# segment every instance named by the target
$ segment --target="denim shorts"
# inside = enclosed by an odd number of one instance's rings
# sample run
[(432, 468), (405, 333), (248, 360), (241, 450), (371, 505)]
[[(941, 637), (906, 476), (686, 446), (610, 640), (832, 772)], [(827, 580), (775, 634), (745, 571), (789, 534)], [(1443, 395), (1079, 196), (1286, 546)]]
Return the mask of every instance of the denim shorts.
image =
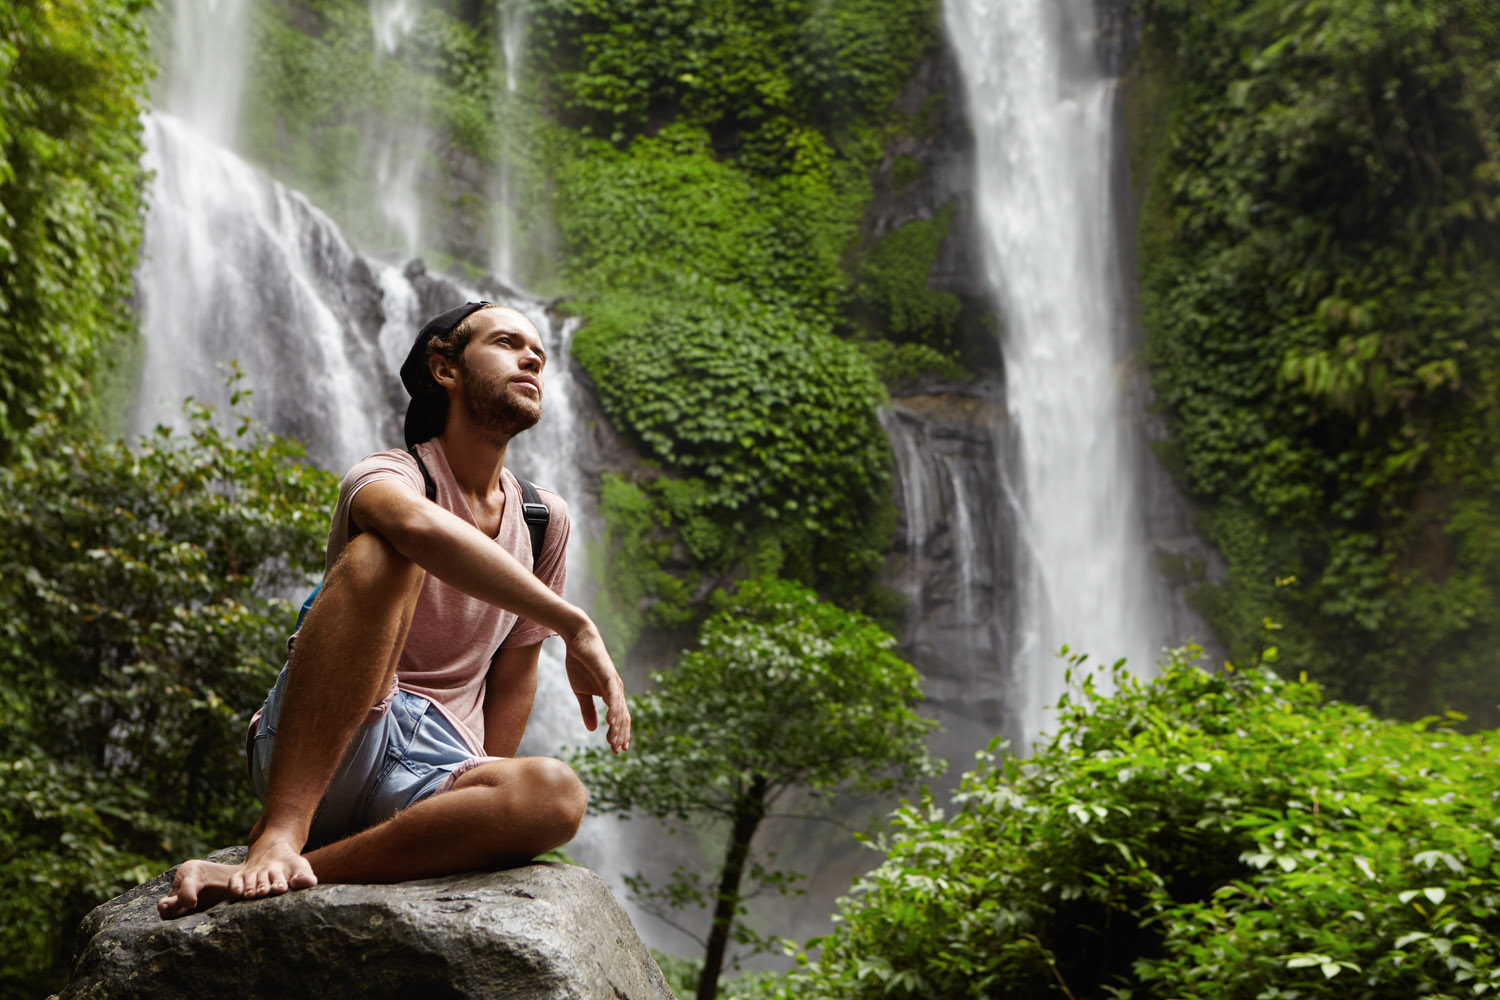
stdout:
[[(428, 698), (404, 691), (396, 691), (387, 711), (376, 721), (358, 728), (318, 807), (312, 823), (307, 849), (327, 844), (374, 825), (451, 786), (459, 775), (479, 764), (500, 758), (476, 757), (454, 725)], [(249, 771), (257, 795), (264, 800), (287, 672), (284, 667), (265, 700), (249, 745)]]

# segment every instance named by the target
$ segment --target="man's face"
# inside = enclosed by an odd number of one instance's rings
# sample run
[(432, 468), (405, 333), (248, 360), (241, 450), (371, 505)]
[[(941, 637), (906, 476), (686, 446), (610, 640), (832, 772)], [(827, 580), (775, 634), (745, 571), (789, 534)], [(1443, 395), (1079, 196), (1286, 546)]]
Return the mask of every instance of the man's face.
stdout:
[(542, 374), (546, 361), (546, 353), (536, 328), (524, 315), (510, 308), (499, 307), (484, 310), (475, 315), (476, 326), (460, 359), (462, 405), (472, 425), (502, 442), (534, 425), (541, 416)]

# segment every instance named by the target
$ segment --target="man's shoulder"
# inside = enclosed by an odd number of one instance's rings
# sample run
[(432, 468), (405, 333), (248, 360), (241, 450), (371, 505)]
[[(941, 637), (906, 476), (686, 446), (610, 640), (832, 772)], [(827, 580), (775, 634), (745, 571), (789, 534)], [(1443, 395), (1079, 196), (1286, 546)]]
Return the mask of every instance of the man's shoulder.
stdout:
[(345, 491), (378, 478), (395, 478), (407, 480), (420, 476), (419, 466), (412, 454), (402, 449), (390, 449), (365, 456), (349, 468), (342, 480), (341, 489)]

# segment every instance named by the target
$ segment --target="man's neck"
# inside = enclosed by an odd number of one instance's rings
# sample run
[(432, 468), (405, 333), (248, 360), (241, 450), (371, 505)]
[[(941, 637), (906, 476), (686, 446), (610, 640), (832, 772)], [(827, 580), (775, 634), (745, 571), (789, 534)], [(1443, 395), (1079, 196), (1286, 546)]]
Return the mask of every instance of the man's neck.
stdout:
[(509, 439), (496, 443), (476, 433), (461, 420), (456, 421), (450, 416), (448, 426), (436, 440), (442, 448), (457, 485), (469, 497), (484, 502), (501, 490), (500, 480)]

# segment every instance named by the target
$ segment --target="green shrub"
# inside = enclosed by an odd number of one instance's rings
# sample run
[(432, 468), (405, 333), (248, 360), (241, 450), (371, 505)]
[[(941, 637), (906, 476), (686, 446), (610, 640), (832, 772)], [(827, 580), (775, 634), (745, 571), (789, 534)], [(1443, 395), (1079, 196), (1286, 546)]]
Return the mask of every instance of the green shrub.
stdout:
[(309, 572), (319, 567), (335, 478), (303, 464), (299, 447), (245, 428), (239, 437), (220, 434), (206, 410), (198, 409), (188, 435), (159, 432), (137, 446), (66, 434), (49, 421), (32, 428), (23, 443), (28, 459), (0, 469), (0, 495), (10, 523), (0, 540), (0, 953), (0, 996), (32, 997), (61, 985), (70, 963), (73, 928), (88, 909), (179, 860), (242, 839), (256, 815), (244, 768), (245, 725), (278, 670), (296, 609), (278, 595), (306, 585)]
[(828, 135), (883, 112), (921, 55), (937, 40), (937, 6), (928, 0), (776, 0), (754, 3), (732, 0), (543, 0), (536, 6), (530, 46), (536, 63), (548, 76), (547, 93), (569, 124), (619, 144), (671, 119), (711, 128), (727, 147), (756, 143), (759, 130), (784, 131), (789, 122), (802, 122)]
[(647, 886), (639, 875), (626, 879), (636, 899), (680, 928), (698, 922), (670, 911), (708, 909), (702, 936), (685, 931), (706, 945), (696, 996), (712, 998), (732, 941), (764, 949), (767, 942), (743, 923), (744, 900), (762, 891), (789, 892), (802, 875), (779, 868), (772, 854), (761, 859), (752, 846), (759, 828), (799, 793), (891, 793), (942, 769), (927, 753), (927, 736), (937, 723), (915, 714), (921, 694), (918, 672), (894, 652), (895, 639), (869, 619), (821, 601), (808, 589), (784, 580), (762, 577), (742, 582), (732, 597), (718, 594), (719, 611), (703, 624), (696, 643), (671, 671), (652, 674), (654, 688), (634, 698), (631, 723), (641, 749), (623, 757), (592, 747), (573, 757), (597, 808), (629, 817), (636, 812), (666, 822), (689, 821), (722, 845), (718, 868), (706, 872), (680, 865), (664, 885)]
[(874, 411), (884, 392), (868, 362), (855, 347), (805, 323), (792, 311), (758, 304), (731, 286), (684, 281), (681, 295), (670, 300), (617, 296), (598, 304), (574, 340), (574, 354), (595, 380), (610, 419), (633, 433), (650, 456), (680, 473), (680, 479), (659, 485), (663, 505), (697, 564), (716, 568), (754, 560), (762, 571), (780, 570), (810, 583), (861, 588), (878, 563), (889, 525), (891, 457)]
[(874, 314), (881, 334), (894, 342), (919, 343), (951, 356), (957, 346), (955, 339), (961, 304), (955, 295), (929, 288), (928, 279), (941, 244), (948, 234), (955, 209), (950, 201), (931, 219), (911, 221), (890, 232), (867, 252), (858, 264), (858, 279), (854, 299)]
[(912, 998), (1094, 996), (1196, 1000), (1305, 1000), (1357, 996), (1371, 1000), (1481, 996), (1500, 985), (1500, 798), (1487, 780), (1500, 761), (1494, 732), (1463, 736), (1430, 719), (1411, 725), (1377, 719), (1361, 708), (1324, 700), (1315, 684), (1283, 681), (1267, 669), (1203, 673), (1177, 653), (1157, 681), (1135, 682), (1117, 664), (1113, 697), (1094, 697), (1090, 682), (1072, 685), (1061, 703), (1057, 735), (1030, 758), (982, 755), (946, 811), (931, 802), (899, 810), (882, 845), (887, 859), (842, 901), (834, 933), (809, 943), (822, 957), (795, 977), (787, 996)]

